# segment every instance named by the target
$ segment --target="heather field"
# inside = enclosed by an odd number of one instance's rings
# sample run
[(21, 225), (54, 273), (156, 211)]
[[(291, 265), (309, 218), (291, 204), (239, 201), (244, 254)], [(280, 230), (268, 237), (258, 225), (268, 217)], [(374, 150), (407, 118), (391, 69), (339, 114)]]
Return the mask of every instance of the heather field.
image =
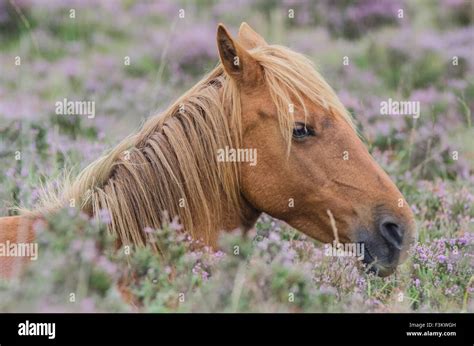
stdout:
[[(235, 34), (242, 20), (248, 22), (270, 42), (285, 45), (310, 57), (351, 113), (373, 157), (389, 174), (409, 202), (417, 220), (418, 237), (408, 260), (392, 276), (381, 278), (365, 272), (356, 258), (326, 256), (323, 245), (266, 214), (260, 218), (254, 230), (245, 236), (237, 232), (222, 235), (220, 252), (195, 248), (177, 220), (159, 230), (147, 229), (164, 254), (158, 257), (150, 248), (132, 249), (131, 253), (114, 252), (113, 241), (104, 229), (110, 221), (106, 212), (96, 222), (70, 207), (51, 217), (46, 228), (38, 224), (39, 256), (20, 279), (0, 282), (0, 312), (129, 312), (474, 312), (474, 29), (472, 0), (418, 1), (389, 0), (334, 1), (262, 0), (212, 1), (122, 1), (0, 0), (0, 216), (15, 215), (14, 205), (34, 208), (41, 184), (59, 179), (65, 167), (75, 174), (138, 127), (149, 116), (159, 113), (187, 90), (218, 62), (215, 37), (217, 23), (222, 22)], [(94, 116), (57, 115), (56, 104), (64, 99), (95, 101)], [(381, 104), (390, 100), (419, 101), (419, 116), (382, 115)], [(132, 305), (124, 302), (116, 286), (126, 276), (135, 277), (131, 287)]]

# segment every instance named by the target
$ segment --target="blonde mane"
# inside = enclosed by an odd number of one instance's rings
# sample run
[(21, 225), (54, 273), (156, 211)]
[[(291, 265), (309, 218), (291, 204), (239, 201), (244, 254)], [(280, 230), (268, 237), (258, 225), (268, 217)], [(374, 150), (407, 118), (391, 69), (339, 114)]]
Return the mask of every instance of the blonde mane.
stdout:
[[(184, 229), (194, 235), (198, 233), (208, 235), (216, 231), (224, 214), (231, 212), (238, 213), (241, 207), (239, 164), (234, 162), (218, 162), (216, 152), (224, 147), (239, 148), (242, 138), (240, 91), (233, 80), (224, 73), (221, 63), (218, 66), (162, 113), (147, 120), (140, 131), (122, 140), (117, 146), (88, 166), (74, 180), (64, 179), (60, 188), (45, 187), (38, 207), (34, 213), (44, 215), (67, 205), (73, 200), (85, 213), (97, 216), (101, 210), (107, 210), (111, 216), (110, 231), (124, 244), (143, 245), (147, 242), (144, 227), (159, 228), (164, 221), (164, 210), (170, 216), (177, 216)], [(282, 135), (290, 148), (293, 125), (293, 113), (288, 110), (290, 104), (300, 105), (306, 114), (303, 99), (307, 99), (342, 117), (352, 126), (351, 117), (332, 89), (319, 74), (307, 58), (284, 47), (273, 45), (254, 48), (250, 53), (263, 68), (265, 81), (276, 107)]]

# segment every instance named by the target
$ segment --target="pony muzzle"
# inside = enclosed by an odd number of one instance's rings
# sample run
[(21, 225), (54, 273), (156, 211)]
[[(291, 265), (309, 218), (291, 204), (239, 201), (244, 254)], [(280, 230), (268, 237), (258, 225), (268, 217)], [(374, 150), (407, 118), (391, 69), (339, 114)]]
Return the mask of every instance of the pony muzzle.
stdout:
[(364, 244), (364, 255), (362, 261), (366, 266), (368, 272), (372, 272), (380, 276), (387, 276), (393, 273), (399, 265), (406, 259), (408, 251), (414, 240), (412, 225), (406, 225), (404, 220), (398, 220), (392, 216), (383, 216), (376, 223), (373, 231), (371, 232), (366, 229), (359, 230), (357, 236), (359, 242)]

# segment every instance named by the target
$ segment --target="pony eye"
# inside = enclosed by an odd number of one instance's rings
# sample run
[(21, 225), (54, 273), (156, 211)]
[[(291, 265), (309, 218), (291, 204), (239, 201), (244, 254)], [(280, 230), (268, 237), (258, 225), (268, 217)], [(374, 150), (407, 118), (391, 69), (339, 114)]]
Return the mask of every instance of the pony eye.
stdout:
[(293, 129), (293, 138), (297, 140), (301, 140), (309, 136), (314, 136), (314, 130), (310, 127), (304, 123), (296, 122)]

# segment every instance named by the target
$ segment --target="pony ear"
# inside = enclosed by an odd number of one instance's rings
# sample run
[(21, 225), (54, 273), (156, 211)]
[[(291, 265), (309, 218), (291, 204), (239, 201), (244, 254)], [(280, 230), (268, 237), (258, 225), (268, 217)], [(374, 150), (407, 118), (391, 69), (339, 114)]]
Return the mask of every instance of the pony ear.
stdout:
[(221, 61), (226, 72), (230, 76), (240, 83), (245, 84), (256, 84), (259, 79), (260, 67), (256, 60), (248, 53), (246, 49), (237, 42), (233, 40), (225, 27), (221, 24), (219, 24), (217, 32), (217, 44)]
[(238, 33), (240, 43), (247, 49), (251, 49), (267, 45), (267, 42), (245, 22), (242, 22), (242, 23), (239, 30), (239, 35)]

